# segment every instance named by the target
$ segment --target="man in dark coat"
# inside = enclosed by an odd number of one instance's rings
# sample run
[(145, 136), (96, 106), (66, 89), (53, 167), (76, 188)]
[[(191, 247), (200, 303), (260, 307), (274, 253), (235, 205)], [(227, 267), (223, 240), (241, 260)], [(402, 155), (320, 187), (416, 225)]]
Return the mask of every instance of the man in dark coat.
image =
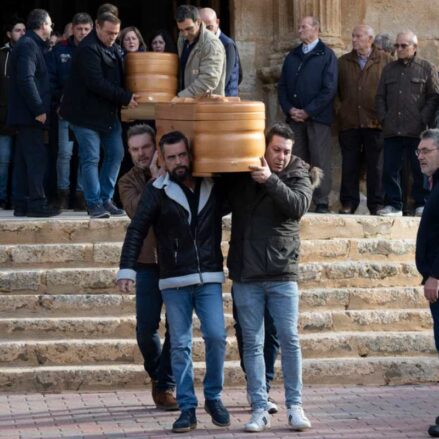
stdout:
[(27, 34), (17, 42), (11, 56), (10, 88), (7, 123), (17, 128), (17, 133), (14, 172), (14, 185), (15, 189), (14, 200), (14, 216), (26, 216), (46, 217), (57, 215), (59, 211), (48, 206), (43, 183), (47, 164), (47, 151), (44, 139), (44, 132), (47, 125), (50, 108), (50, 94), (49, 77), (45, 59), (47, 44), (52, 28), (52, 22), (48, 12), (42, 9), (35, 9), (29, 13), (27, 21)]
[[(72, 59), (77, 48), (82, 40), (90, 33), (93, 28), (93, 21), (89, 14), (80, 12), (74, 15), (72, 22), (72, 35), (66, 39), (59, 42), (50, 52), (47, 58), (52, 95), (52, 104), (56, 112), (58, 111), (63, 94), (65, 85), (70, 75), (71, 65)], [(58, 124), (58, 147), (56, 167), (57, 175), (57, 188), (59, 203), (61, 209), (68, 209), (70, 188), (70, 174), (71, 160), (73, 152), (73, 142), (69, 137), (69, 122), (59, 117)], [(83, 205), (83, 198), (80, 174), (78, 171), (77, 176), (77, 191), (75, 195), (77, 209)]]
[[(429, 184), (431, 192), (425, 205), (418, 231), (418, 235), (416, 239), (416, 266), (422, 277), (422, 283), (424, 286), (424, 295), (430, 304), (431, 314), (433, 318), (434, 338), (437, 350), (439, 353), (439, 237), (439, 129), (430, 129), (421, 133), (421, 140), (416, 151), (421, 169), (422, 173), (428, 177)], [(431, 437), (439, 437), (439, 415), (436, 419), (436, 425), (432, 425), (428, 431)]]
[[(72, 60), (71, 74), (66, 83), (60, 111), (61, 116), (69, 122), (78, 142), (83, 190), (89, 215), (94, 218), (107, 218), (111, 215), (124, 215), (123, 210), (117, 208), (112, 201), (114, 190), (124, 151), (119, 113), (121, 106), (137, 107), (136, 96), (123, 88), (123, 63), (119, 48), (115, 43), (120, 31), (120, 19), (111, 14), (105, 13), (100, 15), (96, 21), (96, 28), (82, 40)], [(101, 145), (105, 154), (99, 174), (100, 149)]]
[(302, 43), (288, 54), (284, 62), (280, 79), (278, 85), (278, 92), (279, 102), (289, 124), (294, 131), (295, 139), (295, 155), (314, 166), (321, 168), (324, 172), (324, 176), (321, 186), (314, 192), (313, 199), (316, 206), (316, 213), (329, 213), (329, 195), (331, 188), (331, 127), (333, 116), (333, 103), (337, 90), (337, 58), (333, 51), (319, 39), (319, 21), (314, 17), (304, 17), (301, 21), (298, 32)]
[(208, 7), (200, 9), (200, 16), (205, 25), (207, 30), (211, 32), (220, 39), (224, 47), (226, 55), (226, 67), (225, 90), (225, 96), (238, 96), (239, 92), (238, 87), (242, 74), (240, 60), (238, 50), (235, 41), (224, 33), (219, 27), (220, 21), (217, 17), (215, 10)]
[(6, 208), (9, 200), (8, 187), (9, 173), (15, 130), (6, 125), (7, 108), (8, 102), (10, 73), (9, 62), (12, 49), (21, 37), (25, 34), (26, 28), (23, 20), (15, 16), (6, 27), (6, 36), (8, 41), (0, 50), (0, 208)]
[(245, 431), (260, 432), (270, 427), (263, 352), (264, 336), (264, 312), (267, 307), (272, 316), (280, 342), (282, 355), (282, 368), (285, 386), (285, 396), (288, 413), (288, 424), (292, 430), (304, 430), (310, 428), (311, 424), (302, 409), (302, 359), (297, 326), (299, 311), (299, 294), (297, 286), (299, 247), (299, 222), (310, 206), (313, 189), (312, 180), (308, 165), (298, 157), (292, 155), (293, 133), (286, 124), (276, 124), (267, 132), (267, 148), (260, 167), (251, 167), (254, 172), (226, 178), (226, 190), (232, 213), (231, 240), (227, 263), (230, 277), (233, 281), (234, 300), (242, 330), (244, 350), (244, 360), (247, 376), (248, 388), (253, 410), (251, 419), (245, 426)]

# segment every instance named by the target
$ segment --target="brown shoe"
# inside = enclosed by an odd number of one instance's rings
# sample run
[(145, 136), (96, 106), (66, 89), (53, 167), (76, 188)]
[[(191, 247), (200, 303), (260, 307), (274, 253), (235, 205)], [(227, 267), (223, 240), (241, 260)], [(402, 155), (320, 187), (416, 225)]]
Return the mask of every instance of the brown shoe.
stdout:
[(152, 397), (155, 404), (157, 408), (162, 410), (169, 411), (174, 411), (178, 410), (178, 405), (176, 400), (173, 394), (173, 389), (166, 389), (162, 390), (157, 388), (157, 383), (152, 381)]

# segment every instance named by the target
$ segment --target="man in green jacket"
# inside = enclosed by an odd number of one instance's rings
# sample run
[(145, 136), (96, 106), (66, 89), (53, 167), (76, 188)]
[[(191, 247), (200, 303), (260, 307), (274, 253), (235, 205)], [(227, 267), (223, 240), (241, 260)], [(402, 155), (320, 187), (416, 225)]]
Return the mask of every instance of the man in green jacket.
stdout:
[(182, 5), (177, 8), (175, 19), (180, 32), (178, 43), (178, 52), (180, 59), (180, 88), (179, 97), (189, 97), (202, 96), (208, 94), (225, 95), (226, 61), (225, 49), (220, 40), (213, 34), (207, 30), (201, 19), (197, 8), (189, 5)]
[(304, 430), (312, 425), (302, 410), (302, 363), (297, 324), (299, 312), (299, 293), (297, 288), (299, 245), (299, 220), (310, 207), (314, 185), (312, 179), (318, 180), (319, 172), (310, 171), (308, 165), (298, 157), (292, 155), (293, 133), (286, 124), (276, 124), (267, 133), (267, 148), (260, 167), (252, 167), (252, 174), (241, 174), (226, 180), (227, 193), (232, 212), (231, 242), (228, 257), (229, 276), (233, 281), (234, 300), (242, 330), (244, 350), (244, 363), (247, 375), (248, 391), (252, 404), (252, 417), (245, 427), (247, 432), (260, 432), (270, 427), (263, 352), (264, 336), (264, 311), (266, 307), (273, 319), (280, 342), (288, 421), (292, 430)]

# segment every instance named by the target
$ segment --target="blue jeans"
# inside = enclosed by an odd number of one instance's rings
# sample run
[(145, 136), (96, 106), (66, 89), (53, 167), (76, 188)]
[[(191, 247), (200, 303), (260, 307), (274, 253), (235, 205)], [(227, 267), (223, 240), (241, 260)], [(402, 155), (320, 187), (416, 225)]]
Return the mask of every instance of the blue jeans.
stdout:
[[(264, 316), (264, 356), (266, 375), (266, 384), (267, 392), (270, 392), (271, 383), (274, 379), (275, 375), (275, 364), (280, 346), (273, 319), (268, 311), (266, 306)], [(245, 375), (246, 372), (244, 362), (244, 356), (242, 330), (239, 321), (238, 313), (233, 299), (233, 315), (236, 324), (234, 325), (240, 359), (240, 365)], [(231, 293), (233, 298), (233, 287)]]
[(198, 402), (194, 390), (194, 375), (192, 359), (192, 318), (194, 309), (201, 323), (201, 331), (205, 344), (206, 373), (203, 382), (205, 399), (210, 400), (220, 399), (224, 381), (224, 366), (226, 341), (221, 284), (214, 283), (162, 290), (162, 296), (165, 304), (171, 339), (171, 352), (172, 368), (176, 383), (176, 397), (180, 410), (184, 410), (196, 407)]
[[(61, 190), (69, 190), (70, 186), (70, 164), (73, 152), (74, 142), (69, 139), (69, 122), (63, 119), (58, 119), (58, 151), (56, 167), (57, 171), (57, 187)], [(80, 169), (78, 165), (77, 187), (76, 190), (82, 192), (82, 187), (80, 177)]]
[(273, 319), (280, 342), (282, 367), (284, 382), (286, 406), (302, 404), (302, 359), (298, 331), (299, 297), (297, 283), (290, 281), (280, 282), (271, 282), (233, 283), (234, 298), (242, 330), (244, 350), (244, 360), (247, 376), (247, 390), (251, 398), (253, 410), (267, 409), (267, 393), (265, 377), (265, 365), (263, 352), (264, 340), (264, 314), (266, 306)]
[(11, 164), (12, 153), (13, 137), (6, 135), (0, 135), (0, 201), (6, 201), (8, 197), (7, 196), (7, 190), (10, 162)]
[[(112, 199), (117, 178), (124, 152), (121, 125), (118, 119), (114, 124), (113, 129), (109, 132), (99, 132), (86, 128), (71, 124), (70, 126), (77, 140), (79, 148), (79, 155), (82, 183), (85, 199), (89, 208), (99, 205), (108, 200)], [(100, 172), (98, 168), (99, 167), (100, 151), (102, 145), (104, 156)]]
[(170, 354), (170, 341), (167, 320), (166, 325), (165, 341), (162, 349), (158, 328), (159, 330), (160, 317), (163, 301), (158, 285), (159, 277), (159, 273), (158, 266), (137, 267), (136, 284), (136, 316), (137, 324), (136, 329), (137, 343), (144, 359), (144, 368), (152, 380), (157, 381), (157, 388), (163, 390), (176, 387), (173, 379), (172, 372)]
[(412, 196), (415, 202), (416, 207), (424, 206), (426, 197), (428, 193), (424, 188), (424, 179), (420, 167), (418, 159), (414, 153), (420, 141), (418, 138), (401, 137), (384, 138), (384, 155), (383, 178), (383, 183), (385, 194), (385, 201), (386, 205), (390, 205), (401, 211), (403, 206), (402, 197), (402, 192), (400, 179), (400, 175), (403, 163), (404, 151), (405, 151), (411, 168), (413, 177)]

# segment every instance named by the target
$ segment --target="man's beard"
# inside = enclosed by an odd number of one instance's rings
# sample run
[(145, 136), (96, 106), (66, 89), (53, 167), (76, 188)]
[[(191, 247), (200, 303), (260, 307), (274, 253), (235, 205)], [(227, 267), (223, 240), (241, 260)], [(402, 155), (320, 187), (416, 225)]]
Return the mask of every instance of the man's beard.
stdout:
[[(171, 172), (171, 176), (175, 181), (182, 182), (188, 178), (186, 177), (189, 177), (191, 172), (189, 167), (185, 166), (180, 166), (176, 168)], [(186, 172), (178, 173), (176, 172), (182, 169), (186, 170), (184, 171)]]

